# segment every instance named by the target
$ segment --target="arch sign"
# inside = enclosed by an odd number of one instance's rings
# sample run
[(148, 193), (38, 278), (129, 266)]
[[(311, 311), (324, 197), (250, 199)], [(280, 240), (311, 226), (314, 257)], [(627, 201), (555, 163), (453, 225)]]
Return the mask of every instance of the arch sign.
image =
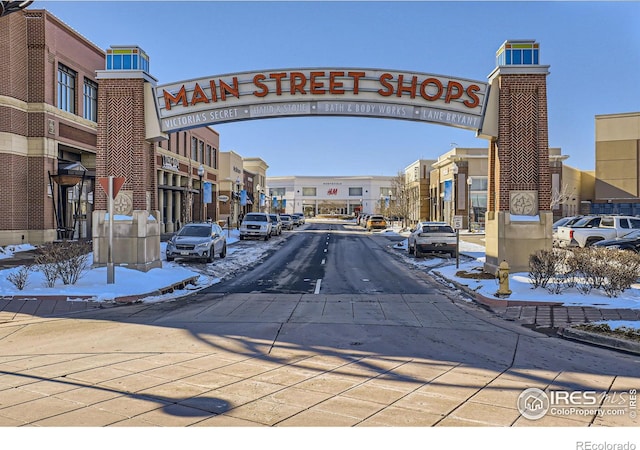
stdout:
[(478, 131), (481, 127), (487, 103), (489, 87), (487, 83), (471, 80), (414, 72), (402, 72), (378, 69), (346, 68), (307, 68), (235, 73), (160, 85), (155, 88), (156, 107), (163, 132), (168, 133), (185, 129), (236, 121), (280, 117), (303, 116), (355, 116), (428, 122)]

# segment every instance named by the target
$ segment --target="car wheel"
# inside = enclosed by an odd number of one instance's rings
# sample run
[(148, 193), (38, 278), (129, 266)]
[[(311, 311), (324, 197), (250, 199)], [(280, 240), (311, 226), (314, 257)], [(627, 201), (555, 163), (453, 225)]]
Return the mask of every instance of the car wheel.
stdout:
[(215, 248), (212, 246), (209, 251), (206, 259), (207, 263), (212, 263), (214, 259), (215, 253)]
[(408, 244), (408, 252), (410, 255), (414, 253), (414, 251), (410, 244)]
[(224, 258), (226, 257), (227, 249), (226, 243), (225, 243), (220, 253), (220, 258)]
[(267, 241), (269, 239), (270, 235), (268, 234), (266, 234), (264, 238), (264, 241)]
[(166, 259), (168, 262), (172, 262), (174, 259), (173, 257), (167, 256)]

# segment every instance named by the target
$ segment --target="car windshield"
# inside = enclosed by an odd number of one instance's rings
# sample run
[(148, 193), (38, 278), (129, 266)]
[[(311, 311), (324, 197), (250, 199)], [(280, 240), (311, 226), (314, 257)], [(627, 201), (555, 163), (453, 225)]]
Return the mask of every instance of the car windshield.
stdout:
[(552, 226), (555, 227), (563, 226), (571, 221), (571, 217), (566, 217), (564, 218), (557, 220), (559, 221), (554, 222)]
[(185, 226), (176, 234), (179, 236), (202, 237), (208, 237), (211, 233), (211, 228), (208, 226)]
[(264, 222), (268, 221), (267, 220), (267, 216), (263, 215), (259, 215), (247, 214), (244, 219), (244, 221)]
[(275, 215), (270, 215), (270, 217), (272, 220), (273, 221), (277, 221), (278, 217)]
[(424, 233), (454, 233), (453, 229), (448, 225), (424, 225), (421, 232)]
[(592, 217), (584, 217), (576, 222), (571, 226), (576, 227), (583, 227), (589, 224), (596, 226), (597, 226), (597, 223), (590, 223), (595, 219)]
[(282, 220), (290, 220), (291, 218), (290, 216), (286, 215), (282, 215), (280, 216)]
[(622, 236), (623, 239), (639, 239), (640, 237), (640, 230), (635, 230)]

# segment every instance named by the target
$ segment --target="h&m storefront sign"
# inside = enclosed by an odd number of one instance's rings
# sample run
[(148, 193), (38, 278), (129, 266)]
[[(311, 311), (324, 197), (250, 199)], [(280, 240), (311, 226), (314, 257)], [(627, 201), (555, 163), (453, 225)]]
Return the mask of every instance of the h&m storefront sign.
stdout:
[(420, 121), (458, 127), (477, 131), (481, 128), (488, 97), (489, 86), (485, 82), (414, 72), (402, 72), (378, 69), (332, 68), (274, 70), (221, 75), (157, 86), (155, 90), (156, 105), (162, 131), (168, 133), (180, 130), (235, 121), (288, 116), (355, 116)]

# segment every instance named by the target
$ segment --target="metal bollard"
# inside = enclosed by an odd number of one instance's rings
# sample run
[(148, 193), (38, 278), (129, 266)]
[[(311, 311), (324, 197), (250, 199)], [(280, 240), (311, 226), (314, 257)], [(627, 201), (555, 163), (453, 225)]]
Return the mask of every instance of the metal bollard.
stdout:
[(509, 275), (510, 269), (508, 263), (504, 259), (500, 264), (498, 269), (495, 275), (498, 280), (499, 287), (498, 291), (495, 295), (498, 297), (508, 297), (512, 292), (509, 288)]

